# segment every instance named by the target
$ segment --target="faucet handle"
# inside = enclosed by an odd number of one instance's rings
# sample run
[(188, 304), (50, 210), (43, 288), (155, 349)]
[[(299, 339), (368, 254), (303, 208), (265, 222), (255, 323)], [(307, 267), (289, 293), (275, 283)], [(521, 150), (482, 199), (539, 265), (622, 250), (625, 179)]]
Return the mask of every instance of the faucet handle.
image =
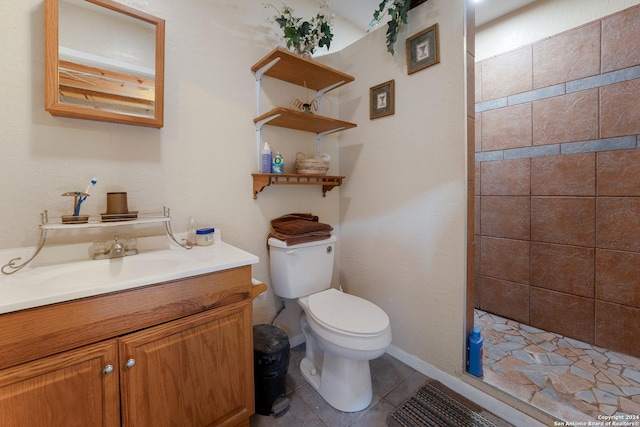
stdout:
[(114, 241), (114, 243), (110, 250), (110, 257), (121, 257), (125, 255), (125, 251), (124, 246), (120, 243), (118, 242), (118, 238), (119, 237), (115, 236)]
[(93, 254), (96, 255), (105, 254), (107, 251), (107, 245), (105, 241), (97, 241), (93, 243)]

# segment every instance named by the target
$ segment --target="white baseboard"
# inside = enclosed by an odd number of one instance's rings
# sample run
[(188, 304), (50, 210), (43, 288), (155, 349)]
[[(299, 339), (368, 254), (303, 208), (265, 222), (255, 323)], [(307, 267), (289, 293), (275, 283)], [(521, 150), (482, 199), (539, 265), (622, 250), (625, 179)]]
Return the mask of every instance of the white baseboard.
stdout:
[(305, 341), (304, 335), (301, 333), (298, 334), (290, 338), (289, 339), (290, 348), (293, 348), (299, 345), (304, 343)]
[(425, 362), (393, 345), (387, 349), (387, 354), (406, 364), (421, 373), (430, 378), (438, 381), (457, 393), (463, 396), (515, 426), (540, 427), (545, 427), (546, 425), (524, 413), (476, 388), (460, 379), (437, 368)]

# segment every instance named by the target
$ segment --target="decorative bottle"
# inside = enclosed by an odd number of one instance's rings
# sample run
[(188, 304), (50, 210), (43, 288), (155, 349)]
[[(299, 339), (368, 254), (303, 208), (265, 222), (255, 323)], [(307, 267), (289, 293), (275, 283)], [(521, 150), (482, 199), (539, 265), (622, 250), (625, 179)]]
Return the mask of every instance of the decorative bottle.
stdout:
[(273, 159), (271, 173), (276, 174), (283, 174), (284, 172), (284, 160), (280, 153), (276, 151), (276, 153)]

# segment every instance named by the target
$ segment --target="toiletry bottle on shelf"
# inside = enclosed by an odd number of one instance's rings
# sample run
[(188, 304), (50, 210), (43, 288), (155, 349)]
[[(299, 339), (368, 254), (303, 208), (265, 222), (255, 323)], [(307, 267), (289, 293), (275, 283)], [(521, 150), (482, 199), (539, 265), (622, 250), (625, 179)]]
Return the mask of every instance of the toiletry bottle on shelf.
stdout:
[(483, 377), (483, 372), (482, 362), (483, 356), (483, 339), (481, 335), (481, 330), (477, 327), (473, 327), (470, 335), (468, 339), (468, 352), (467, 369), (469, 373), (478, 377)]
[(272, 168), (271, 173), (276, 174), (284, 174), (284, 160), (280, 153), (276, 151), (276, 153), (274, 157), (273, 156)]
[(272, 155), (270, 147), (268, 142), (265, 142), (264, 145), (261, 156), (261, 168), (260, 172), (263, 173), (271, 173), (272, 163)]

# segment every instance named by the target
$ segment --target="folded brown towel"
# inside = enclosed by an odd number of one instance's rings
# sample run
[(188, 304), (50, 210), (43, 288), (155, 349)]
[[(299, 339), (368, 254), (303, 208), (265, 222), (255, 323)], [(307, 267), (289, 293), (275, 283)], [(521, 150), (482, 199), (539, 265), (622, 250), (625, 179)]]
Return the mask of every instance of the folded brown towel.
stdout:
[(274, 231), (268, 237), (274, 237), (287, 243), (287, 246), (314, 241), (319, 240), (323, 240), (331, 237), (332, 226), (318, 222), (318, 217), (311, 214), (299, 213), (291, 213), (272, 220), (271, 223)]
[(331, 232), (321, 232), (309, 233), (305, 235), (284, 235), (277, 233), (273, 232), (267, 237), (273, 237), (277, 239), (285, 242), (287, 246), (290, 246), (305, 243), (327, 239), (331, 237)]
[(312, 232), (323, 231), (332, 231), (333, 229), (330, 225), (317, 222), (302, 220), (295, 219), (288, 221), (274, 224), (273, 229), (277, 232), (284, 234), (291, 235), (298, 235)]
[(289, 235), (296, 235), (319, 231), (332, 231), (333, 229), (330, 225), (318, 222), (318, 217), (310, 214), (289, 214), (275, 219), (271, 221), (271, 225), (276, 232)]

